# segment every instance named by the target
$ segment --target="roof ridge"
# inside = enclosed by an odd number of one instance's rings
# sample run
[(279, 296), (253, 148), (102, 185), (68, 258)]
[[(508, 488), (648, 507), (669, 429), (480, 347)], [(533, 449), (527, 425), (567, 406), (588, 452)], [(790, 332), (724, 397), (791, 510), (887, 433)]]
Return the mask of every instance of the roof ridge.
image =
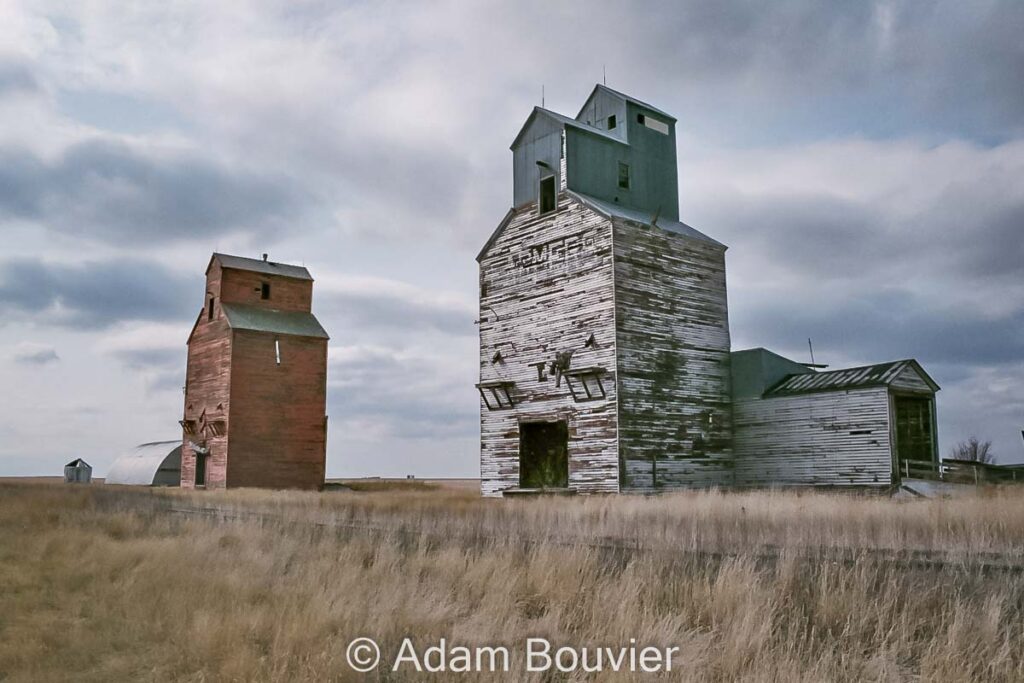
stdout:
[[(724, 247), (725, 245), (695, 228), (681, 221), (660, 217), (657, 222), (652, 225), (651, 219), (654, 215), (644, 210), (612, 203), (574, 190), (566, 190), (567, 194), (591, 209), (609, 218), (617, 218), (653, 227), (674, 234), (695, 239)], [(679, 227), (665, 227), (669, 224)]]
[(568, 125), (583, 131), (597, 135), (602, 138), (628, 146), (628, 142), (610, 134), (606, 131), (550, 109), (535, 105), (529, 116), (519, 130), (510, 146), (511, 149), (515, 149), (519, 141), (533, 119), (538, 114), (543, 114), (555, 120), (564, 126)]
[(314, 280), (305, 266), (268, 260), (256, 259), (249, 257), (217, 252), (213, 252), (210, 263), (216, 261), (220, 263), (222, 268), (255, 272), (302, 280)]
[(603, 90), (628, 102), (644, 107), (661, 116), (668, 118), (673, 122), (677, 122), (677, 118), (663, 110), (637, 98), (601, 83), (597, 83), (582, 105), (580, 111), (577, 116), (582, 114), (588, 102), (597, 90)]

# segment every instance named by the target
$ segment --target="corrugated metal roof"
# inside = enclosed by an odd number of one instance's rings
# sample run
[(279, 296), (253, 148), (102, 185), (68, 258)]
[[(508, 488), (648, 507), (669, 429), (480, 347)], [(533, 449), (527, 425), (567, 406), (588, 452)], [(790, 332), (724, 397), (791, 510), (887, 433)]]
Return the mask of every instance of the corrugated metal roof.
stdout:
[[(651, 226), (652, 215), (646, 212), (603, 201), (587, 195), (572, 191), (568, 191), (569, 194), (590, 208), (610, 218), (619, 218)], [(684, 223), (663, 218), (659, 218), (655, 226), (667, 231), (701, 240), (724, 247), (721, 243)]]
[(515, 149), (523, 135), (538, 114), (549, 117), (562, 125), (571, 127), (591, 133), (605, 139), (621, 144), (628, 144), (624, 141), (614, 136), (603, 130), (550, 110), (537, 106), (535, 106), (531, 114), (523, 125), (510, 146), (511, 149)]
[(765, 396), (776, 396), (850, 389), (877, 386), (885, 386), (893, 382), (903, 370), (912, 367), (931, 385), (937, 387), (915, 360), (909, 359), (846, 369), (795, 375), (788, 377), (766, 392)]
[(145, 443), (120, 456), (111, 466), (104, 480), (106, 484), (137, 485), (145, 486), (158, 485), (178, 485), (180, 481), (180, 469), (182, 441), (177, 440)]
[(282, 276), (298, 279), (309, 280), (313, 279), (305, 267), (279, 263), (219, 253), (214, 253), (212, 258), (219, 261), (222, 267)]
[(312, 313), (297, 311), (283, 311), (255, 306), (231, 303), (222, 303), (222, 308), (232, 329), (248, 330), (281, 334), (329, 339), (327, 333)]

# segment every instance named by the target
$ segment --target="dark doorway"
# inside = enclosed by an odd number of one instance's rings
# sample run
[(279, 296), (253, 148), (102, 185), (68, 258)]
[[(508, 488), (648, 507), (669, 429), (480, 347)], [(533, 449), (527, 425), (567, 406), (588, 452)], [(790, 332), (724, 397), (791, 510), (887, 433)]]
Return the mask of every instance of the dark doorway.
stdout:
[(521, 423), (520, 428), (520, 488), (568, 488), (568, 430), (566, 421), (544, 422)]
[(897, 459), (901, 461), (933, 462), (935, 453), (932, 414), (932, 398), (902, 396), (895, 396), (894, 400), (895, 410)]
[(197, 453), (195, 456), (195, 478), (194, 483), (196, 487), (205, 487), (206, 481), (206, 464), (207, 456)]
[(556, 206), (555, 177), (549, 176), (540, 180), (540, 188), (539, 213), (543, 214), (555, 210)]

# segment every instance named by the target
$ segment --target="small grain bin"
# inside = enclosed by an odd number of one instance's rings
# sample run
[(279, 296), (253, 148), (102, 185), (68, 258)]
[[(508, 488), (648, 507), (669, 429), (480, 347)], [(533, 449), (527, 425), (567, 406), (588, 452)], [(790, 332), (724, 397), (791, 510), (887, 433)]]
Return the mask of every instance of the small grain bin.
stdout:
[(65, 483), (90, 483), (91, 480), (92, 468), (88, 463), (81, 459), (77, 459), (65, 465), (64, 472), (64, 477)]

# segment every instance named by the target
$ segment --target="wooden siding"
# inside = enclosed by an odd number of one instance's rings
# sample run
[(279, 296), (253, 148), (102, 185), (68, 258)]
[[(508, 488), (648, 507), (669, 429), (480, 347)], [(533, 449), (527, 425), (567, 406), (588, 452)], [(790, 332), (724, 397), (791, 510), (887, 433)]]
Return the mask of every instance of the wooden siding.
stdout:
[(889, 384), (894, 390), (920, 392), (934, 394), (934, 390), (922, 376), (916, 371), (912, 365), (909, 365)]
[[(221, 285), (217, 296), (225, 302), (260, 306), (277, 310), (310, 312), (311, 306), (313, 281), (285, 277), (229, 268), (224, 270)], [(261, 298), (261, 283), (268, 283), (270, 287), (270, 298), (265, 300)]]
[(889, 393), (887, 386), (845, 391), (835, 391), (776, 397), (739, 399), (734, 402), (734, 443), (736, 484), (741, 485), (782, 485), (889, 486), (892, 481)]
[[(227, 483), (229, 487), (247, 487), (320, 489), (324, 482), (326, 451), (326, 387), (327, 341), (323, 339), (236, 330), (233, 334), (231, 361), (231, 422), (228, 429), (228, 456)], [(275, 338), (280, 346), (281, 364), (276, 363)]]
[[(618, 491), (618, 460), (616, 434), (615, 343), (612, 279), (612, 233), (610, 221), (561, 193), (556, 212), (537, 217), (534, 205), (519, 209), (480, 257), (480, 381), (514, 381), (512, 393), (517, 405), (509, 409), (489, 410), (481, 399), (481, 487), (483, 495), (495, 495), (519, 485), (519, 421), (567, 420), (569, 431), (569, 488), (582, 492)], [(572, 350), (571, 368), (600, 367), (608, 370), (602, 380), (607, 392), (606, 399), (575, 403), (564, 378), (558, 387), (553, 375), (540, 382), (534, 363), (554, 361), (556, 353)], [(497, 364), (492, 362), (496, 351), (503, 357)], [(585, 347), (592, 333), (597, 344)]]
[(561, 165), (563, 132), (563, 126), (546, 115), (535, 116), (522, 134), (513, 150), (513, 206), (521, 206), (531, 202), (536, 203), (538, 199), (539, 179), (547, 173), (536, 162), (542, 162), (559, 176), (556, 185), (564, 185), (564, 170)]
[[(616, 219), (614, 232), (616, 333), (618, 354), (620, 450), (623, 489), (637, 492), (732, 484), (729, 336), (724, 255), (724, 246)], [(694, 449), (695, 439), (704, 442), (703, 451)]]
[[(229, 406), (231, 335), (226, 318), (220, 307), (221, 278), (222, 272), (218, 263), (214, 263), (208, 274), (203, 308), (198, 315), (196, 324), (189, 339), (187, 360), (184, 419), (198, 421), (202, 415), (227, 420)], [(206, 484), (208, 488), (225, 488), (227, 483), (227, 433), (223, 436), (207, 438), (206, 442), (209, 452), (206, 462)], [(195, 452), (190, 444), (203, 442), (203, 436), (183, 434), (181, 468), (181, 487), (195, 488)], [(216, 297), (213, 320), (208, 320), (207, 308), (211, 294)]]

